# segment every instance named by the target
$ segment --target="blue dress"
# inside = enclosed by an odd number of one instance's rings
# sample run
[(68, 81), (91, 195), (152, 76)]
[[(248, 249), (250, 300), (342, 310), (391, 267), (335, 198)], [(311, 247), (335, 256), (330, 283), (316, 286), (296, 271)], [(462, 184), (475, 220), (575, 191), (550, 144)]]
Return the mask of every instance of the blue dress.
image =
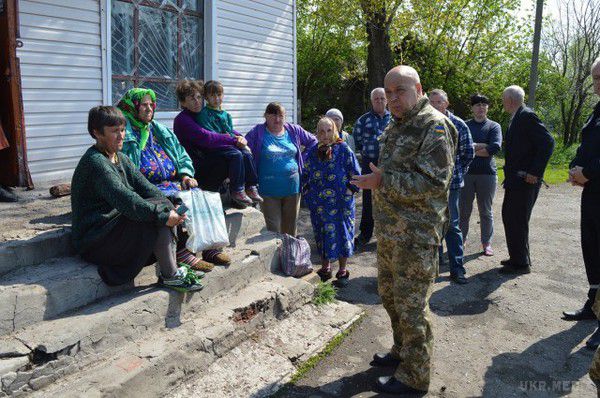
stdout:
[(355, 187), (349, 184), (352, 176), (361, 174), (356, 157), (345, 142), (332, 146), (332, 160), (320, 161), (317, 155), (318, 147), (313, 147), (307, 155), (302, 176), (302, 181), (304, 197), (310, 210), (311, 220), (317, 247), (322, 257), (328, 260), (335, 260), (341, 257), (351, 257), (354, 249), (354, 229), (355, 207), (354, 193)]

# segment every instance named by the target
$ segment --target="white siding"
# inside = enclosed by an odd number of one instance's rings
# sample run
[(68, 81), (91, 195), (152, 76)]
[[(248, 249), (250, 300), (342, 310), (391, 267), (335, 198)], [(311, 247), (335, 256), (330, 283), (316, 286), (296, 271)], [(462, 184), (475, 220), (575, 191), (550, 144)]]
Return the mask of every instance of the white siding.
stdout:
[(296, 73), (295, 44), (295, 0), (216, 0), (216, 72), (214, 77), (223, 83), (225, 92), (224, 108), (232, 115), (235, 129), (245, 133), (256, 124), (264, 121), (263, 114), (268, 102), (279, 101), (286, 107), (288, 121), (296, 121), (295, 79)]
[(87, 132), (87, 111), (92, 107), (103, 103), (101, 30), (100, 0), (19, 0), (21, 38), (24, 45), (18, 52), (21, 66), (28, 160), (34, 183), (68, 179), (82, 154), (93, 141)]

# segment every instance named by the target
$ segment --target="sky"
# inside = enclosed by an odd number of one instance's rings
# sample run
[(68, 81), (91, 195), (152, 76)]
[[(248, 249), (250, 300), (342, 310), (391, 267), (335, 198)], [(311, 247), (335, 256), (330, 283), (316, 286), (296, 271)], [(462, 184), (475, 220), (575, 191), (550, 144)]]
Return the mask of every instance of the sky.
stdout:
[[(543, 13), (544, 17), (555, 17), (558, 13), (558, 4), (560, 0), (546, 0), (544, 6)], [(521, 0), (521, 9), (529, 11), (530, 10), (534, 10), (535, 4), (538, 2), (535, 0)]]

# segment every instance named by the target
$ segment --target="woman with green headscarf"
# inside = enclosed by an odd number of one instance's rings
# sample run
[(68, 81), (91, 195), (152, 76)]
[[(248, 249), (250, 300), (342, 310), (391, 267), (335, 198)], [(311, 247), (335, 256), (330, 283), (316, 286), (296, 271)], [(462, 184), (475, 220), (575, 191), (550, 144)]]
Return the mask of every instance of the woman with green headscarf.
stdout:
[[(122, 152), (128, 156), (146, 178), (163, 192), (166, 196), (175, 201), (180, 201), (177, 197), (180, 191), (190, 189), (197, 189), (198, 184), (194, 177), (194, 170), (191, 159), (172, 131), (165, 126), (153, 120), (156, 106), (156, 95), (153, 90), (141, 88), (133, 88), (128, 91), (121, 100), (118, 105), (127, 120), (125, 137)], [(196, 270), (205, 271), (211, 271), (214, 266), (208, 260), (223, 265), (221, 260), (229, 260), (225, 254), (214, 250), (203, 251), (203, 256), (207, 261), (199, 258), (185, 247), (187, 234), (180, 233), (177, 254), (177, 261), (188, 265)]]

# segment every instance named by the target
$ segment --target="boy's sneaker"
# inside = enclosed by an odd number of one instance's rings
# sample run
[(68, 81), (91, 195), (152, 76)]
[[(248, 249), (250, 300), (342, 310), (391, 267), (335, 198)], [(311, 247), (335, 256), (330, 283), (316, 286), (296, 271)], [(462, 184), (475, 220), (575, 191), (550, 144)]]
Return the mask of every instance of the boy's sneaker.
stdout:
[(244, 190), (237, 192), (232, 192), (231, 195), (231, 200), (243, 208), (253, 204), (253, 202), (251, 198), (247, 196)]
[(264, 202), (263, 198), (259, 195), (258, 190), (256, 186), (249, 186), (251, 187), (247, 187), (245, 193), (246, 191), (247, 196), (255, 203), (262, 203)]
[(170, 278), (164, 278), (160, 281), (161, 285), (174, 290), (181, 292), (192, 292), (202, 290), (203, 288), (198, 276), (186, 266), (182, 266), (177, 269), (176, 274)]

